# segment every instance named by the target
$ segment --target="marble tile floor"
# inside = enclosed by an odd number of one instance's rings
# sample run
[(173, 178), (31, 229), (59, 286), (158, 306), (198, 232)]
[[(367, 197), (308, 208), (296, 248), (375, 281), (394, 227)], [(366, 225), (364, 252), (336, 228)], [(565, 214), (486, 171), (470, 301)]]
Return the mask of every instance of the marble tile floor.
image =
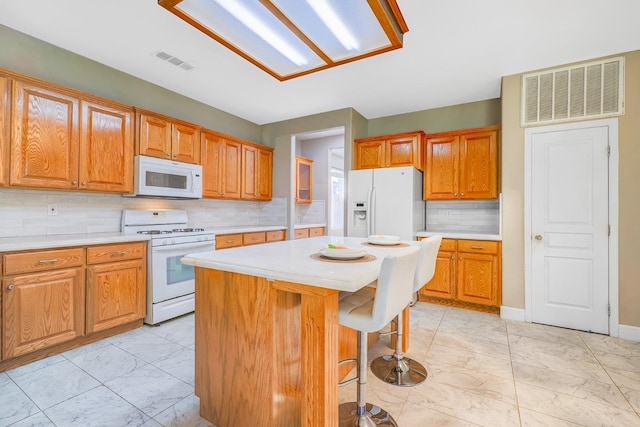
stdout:
[[(418, 302), (412, 309), (411, 348), (407, 355), (424, 363), (430, 373), (427, 381), (417, 387), (406, 388), (387, 385), (370, 374), (368, 383), (367, 400), (384, 408), (392, 414), (400, 426), (640, 426), (640, 344), (609, 337), (541, 325), (502, 320), (497, 316)], [(193, 315), (187, 315), (155, 327), (147, 326), (8, 371), (0, 373), (0, 426), (80, 426), (84, 427), (165, 426), (195, 427), (212, 425), (198, 416), (198, 398), (193, 395), (194, 355)], [(355, 383), (339, 389), (339, 402), (355, 401), (356, 392)], [(388, 337), (380, 340), (370, 351), (370, 359), (389, 352)]]

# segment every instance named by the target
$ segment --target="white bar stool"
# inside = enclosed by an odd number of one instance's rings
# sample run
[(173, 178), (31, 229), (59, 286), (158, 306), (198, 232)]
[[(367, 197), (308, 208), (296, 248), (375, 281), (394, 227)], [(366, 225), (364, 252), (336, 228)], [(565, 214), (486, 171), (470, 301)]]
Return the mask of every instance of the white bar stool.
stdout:
[[(402, 340), (404, 327), (402, 314), (398, 314), (397, 326), (396, 349), (392, 355), (381, 356), (373, 360), (371, 364), (371, 370), (376, 377), (387, 383), (398, 386), (415, 386), (426, 380), (428, 374), (426, 368), (418, 362), (412, 359), (404, 357), (402, 350)], [(420, 250), (420, 254), (413, 282), (413, 293), (418, 292), (425, 284), (431, 280), (435, 272), (436, 259), (441, 242), (443, 236), (432, 236), (419, 242)]]
[[(339, 310), (339, 323), (345, 326), (358, 331), (357, 383), (357, 402), (342, 403), (339, 408), (339, 427), (366, 426), (397, 426), (393, 417), (384, 410), (374, 405), (366, 403), (365, 394), (368, 367), (367, 358), (367, 334), (379, 330), (403, 310), (412, 295), (413, 281), (420, 251), (417, 245), (398, 251), (398, 255), (387, 255), (383, 260), (375, 291), (365, 288), (353, 293), (344, 293), (340, 295)], [(356, 380), (352, 379), (340, 384), (343, 385)]]

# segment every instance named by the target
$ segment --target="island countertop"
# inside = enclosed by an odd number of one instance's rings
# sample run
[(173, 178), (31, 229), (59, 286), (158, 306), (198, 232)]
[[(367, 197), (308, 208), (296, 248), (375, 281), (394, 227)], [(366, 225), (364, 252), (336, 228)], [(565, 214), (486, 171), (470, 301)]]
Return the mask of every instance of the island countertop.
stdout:
[[(303, 284), (342, 291), (353, 292), (377, 279), (384, 256), (388, 254), (400, 254), (407, 249), (407, 245), (397, 246), (363, 246), (367, 239), (330, 236), (321, 236), (311, 238), (276, 242), (267, 244), (246, 246), (222, 250), (188, 254), (180, 260), (183, 264), (266, 278), (270, 280), (278, 280)], [(329, 243), (364, 248), (368, 254), (375, 256), (375, 260), (360, 262), (331, 262), (318, 260), (310, 257), (321, 249), (326, 248)], [(411, 245), (418, 242), (403, 242)]]

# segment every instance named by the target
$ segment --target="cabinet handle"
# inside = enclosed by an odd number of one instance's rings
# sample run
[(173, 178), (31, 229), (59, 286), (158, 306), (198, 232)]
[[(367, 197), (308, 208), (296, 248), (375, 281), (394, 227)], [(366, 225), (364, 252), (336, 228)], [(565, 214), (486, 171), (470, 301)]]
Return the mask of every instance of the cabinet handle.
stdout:
[(8, 290), (12, 290), (14, 289), (14, 285), (12, 284), (8, 285), (7, 288)]
[(234, 243), (234, 241), (232, 240), (227, 240), (226, 243)]
[(112, 258), (114, 256), (122, 256), (126, 254), (128, 252), (124, 251), (115, 251), (117, 252), (112, 252), (111, 254)]
[(82, 183), (83, 186), (86, 186), (87, 184), (86, 180), (85, 182), (84, 180)]
[(60, 260), (58, 259), (49, 259), (45, 260), (39, 260), (38, 259), (37, 264), (51, 264), (56, 263)]
[(472, 244), (471, 249), (475, 249), (482, 250), (483, 248), (483, 246), (473, 245)]
[(166, 157), (171, 157), (171, 154), (170, 153), (166, 153)]
[(453, 194), (454, 197), (457, 197), (457, 193), (455, 191)]
[(451, 260), (454, 260), (455, 258), (455, 257), (453, 254), (451, 257)]
[(72, 181), (73, 186), (74, 185), (77, 185), (78, 181), (76, 180)]
[(461, 262), (463, 258), (460, 256), (459, 259)]
[(463, 193), (465, 192), (462, 192), (460, 194), (462, 198), (465, 194)]

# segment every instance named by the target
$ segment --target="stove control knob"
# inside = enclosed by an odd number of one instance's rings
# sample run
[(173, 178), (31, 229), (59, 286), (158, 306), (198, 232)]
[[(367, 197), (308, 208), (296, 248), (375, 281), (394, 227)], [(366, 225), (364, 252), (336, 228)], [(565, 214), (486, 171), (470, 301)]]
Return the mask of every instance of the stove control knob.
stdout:
[(175, 239), (171, 239), (171, 244), (175, 244), (176, 242), (176, 240)]
[(165, 239), (162, 241), (162, 245), (167, 245), (169, 243), (167, 239)]

